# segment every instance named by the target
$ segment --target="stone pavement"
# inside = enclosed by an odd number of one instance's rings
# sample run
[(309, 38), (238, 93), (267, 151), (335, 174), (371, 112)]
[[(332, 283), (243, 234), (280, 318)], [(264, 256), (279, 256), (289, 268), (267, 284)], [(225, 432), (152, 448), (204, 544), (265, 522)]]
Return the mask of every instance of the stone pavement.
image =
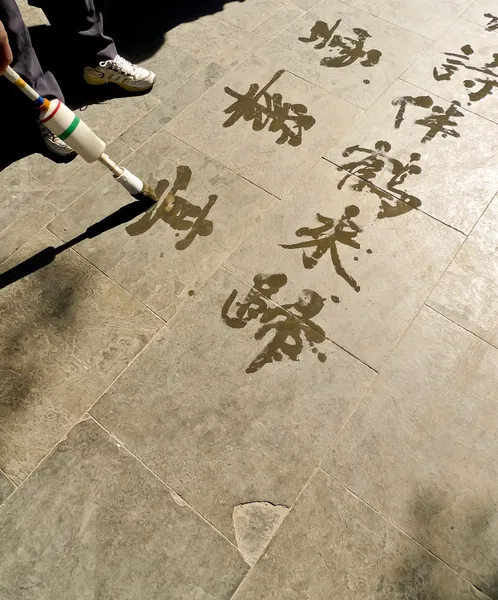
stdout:
[[(81, 115), (109, 144), (109, 153), (162, 192), (169, 189), (177, 196), (173, 213), (133, 202), (100, 165), (56, 164), (37, 153), (16, 162), (0, 173), (0, 271), (6, 284), (0, 292), (0, 600), (392, 600), (498, 599), (498, 5), (496, 0), (245, 0), (220, 3), (219, 11), (178, 25), (145, 63), (158, 72), (158, 86), (148, 95), (91, 105)], [(44, 23), (41, 12), (22, 3), (28, 24)]]

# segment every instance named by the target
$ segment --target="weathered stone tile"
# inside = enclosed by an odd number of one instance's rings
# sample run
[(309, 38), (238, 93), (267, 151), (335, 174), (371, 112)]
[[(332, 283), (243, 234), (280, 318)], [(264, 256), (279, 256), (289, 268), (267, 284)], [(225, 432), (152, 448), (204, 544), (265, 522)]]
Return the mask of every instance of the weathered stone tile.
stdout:
[(498, 189), (498, 128), (495, 124), (408, 83), (399, 80), (360, 118), (346, 135), (326, 155), (327, 159), (364, 179), (421, 208), (424, 212), (468, 234)]
[(53, 600), (106, 598), (159, 600), (166, 598), (173, 600), (214, 598), (229, 600), (248, 567), (237, 551), (212, 528), (92, 420), (86, 420), (76, 425), (67, 437), (33, 474), (18, 492), (0, 511), (0, 529), (2, 541), (0, 595), (11, 600)]
[[(322, 161), (305, 176), (292, 193), (225, 263), (228, 269), (250, 283), (257, 272), (287, 274), (289, 282), (286, 288), (296, 295), (304, 288), (316, 290), (326, 301), (320, 315), (320, 322), (329, 338), (375, 369), (380, 368), (422, 306), (465, 238), (459, 233), (416, 210), (391, 218), (379, 218), (380, 200), (372, 187), (366, 184), (361, 191), (355, 191), (350, 184), (361, 185), (361, 181), (353, 177), (345, 186), (341, 187), (347, 174), (326, 161)], [(395, 206), (394, 197), (385, 196), (386, 206)]]
[(123, 97), (117, 97), (107, 101), (90, 105), (81, 110), (75, 111), (82, 120), (102, 139), (107, 143), (114, 141), (128, 127), (138, 120), (152, 109), (160, 102), (160, 98), (153, 91), (143, 95), (134, 95)]
[(152, 70), (156, 73), (157, 77), (154, 87), (154, 94), (162, 100), (174, 92), (183, 85), (201, 68), (203, 61), (189, 55), (187, 48), (181, 48), (165, 43), (152, 57), (140, 63), (143, 66)]
[(470, 5), (470, 7), (463, 13), (462, 18), (483, 26), (489, 31), (498, 31), (498, 8), (493, 0), (477, 0)]
[(259, 55), (279, 68), (283, 67), (293, 73), (362, 108), (368, 108), (406, 69), (427, 47), (429, 43), (427, 39), (335, 0), (323, 0), (258, 51)]
[(259, 25), (254, 31), (267, 39), (271, 39), (280, 34), (283, 28), (290, 24), (303, 15), (304, 11), (301, 9), (291, 4), (285, 4), (278, 12), (271, 16)]
[(217, 17), (247, 31), (252, 31), (267, 20), (286, 8), (286, 3), (275, 0), (253, 0), (241, 2), (230, 2), (224, 3), (221, 11), (217, 13)]
[(51, 189), (31, 174), (25, 162), (16, 162), (0, 172), (0, 231), (2, 231), (24, 216), (29, 211), (38, 205), (40, 201)]
[(274, 539), (265, 555), (242, 583), (232, 600), (293, 600), (342, 598), (346, 600), (412, 600), (416, 598), (446, 600), (482, 600), (486, 598), (461, 577), (391, 524), (380, 515), (321, 471), (317, 470)]
[[(253, 309), (236, 318), (237, 304), (224, 316), (227, 305), (239, 291), (240, 303), (250, 291), (249, 287), (222, 269), (210, 280), (193, 301), (178, 314), (92, 409), (92, 414), (108, 429), (119, 436), (132, 451), (231, 540), (235, 540), (232, 516), (234, 508), (242, 504), (261, 502), (290, 506), (312, 471), (373, 380), (374, 372), (328, 341), (307, 322), (291, 317), (260, 297), (254, 299)], [(306, 314), (318, 304), (316, 295), (305, 290), (299, 303), (294, 295), (287, 295), (284, 287), (275, 299), (284, 303), (295, 315)], [(260, 308), (266, 319), (253, 323), (261, 315)]]
[(245, 33), (242, 29), (220, 18), (218, 14), (204, 16), (193, 21), (182, 23), (167, 33), (167, 41), (168, 45), (179, 48), (201, 63), (206, 64), (213, 61), (224, 52), (230, 48), (234, 43), (242, 39)]
[[(17, 164), (26, 169), (32, 175), (51, 189), (55, 188), (59, 184), (70, 177), (86, 163), (81, 157), (77, 156), (67, 162), (63, 160), (59, 162), (57, 158), (53, 159), (40, 153), (34, 153), (20, 160)], [(84, 115), (80, 116), (84, 121)]]
[(132, 147), (137, 148), (144, 143), (173, 118), (181, 112), (201, 96), (230, 70), (248, 58), (250, 54), (264, 43), (263, 37), (253, 32), (247, 32), (242, 39), (237, 41), (232, 47), (195, 74), (189, 80), (123, 133), (120, 138)]
[[(99, 162), (89, 163), (81, 160), (78, 169), (71, 173), (51, 191), (46, 195), (44, 199), (61, 210), (67, 208), (93, 186), (102, 180), (109, 171)], [(129, 146), (118, 138), (106, 147), (106, 152), (115, 162), (120, 163), (131, 154), (132, 150)], [(114, 185), (119, 186), (116, 182)]]
[(53, 253), (49, 250), (61, 242), (45, 230), (2, 264), (2, 288), (7, 279), (6, 271), (43, 250), (31, 263), (31, 267), (49, 265), (0, 290), (0, 382), (0, 468), (15, 482), (21, 481), (149, 341), (161, 325), (160, 320), (133, 298), (71, 250), (62, 253), (50, 264)]
[(293, 4), (300, 8), (304, 10), (310, 10), (313, 6), (317, 4), (319, 0), (287, 0), (289, 1), (283, 3), (289, 4)]
[(15, 487), (4, 474), (0, 471), (0, 506), (5, 501), (10, 494), (14, 491)]
[(34, 27), (40, 25), (44, 25), (48, 24), (48, 22), (43, 11), (38, 8), (30, 6), (26, 0), (16, 0), (17, 4), (19, 8), (24, 21), (27, 27)]
[[(318, 160), (325, 150), (349, 128), (360, 112), (357, 108), (283, 70), (278, 71), (260, 58), (252, 57), (225, 77), (188, 108), (166, 125), (166, 130), (265, 189), (280, 197), (291, 189)], [(293, 107), (280, 107), (280, 102), (292, 103)]]
[[(265, 211), (277, 199), (161, 130), (125, 163), (131, 171), (137, 173), (159, 191), (168, 189), (176, 195), (175, 207), (168, 217), (164, 202), (151, 207), (146, 214), (136, 212), (122, 225), (78, 245), (78, 252), (165, 319), (169, 319), (176, 311), (179, 305), (197, 291), (251, 232)], [(105, 181), (90, 190), (50, 225), (50, 229), (63, 240), (68, 240), (127, 204), (132, 200), (109, 176)]]
[(498, 481), (496, 424), (498, 379), (498, 350), (428, 308), (424, 308), (408, 330), (389, 363), (379, 376), (372, 389), (346, 426), (324, 463), (324, 468), (348, 488), (489, 595), (497, 597), (496, 568), (498, 553), (498, 521), (496, 517), (498, 500)]
[(473, 0), (440, 0), (436, 3), (431, 0), (418, 0), (414, 2), (410, 0), (348, 0), (347, 3), (400, 26), (435, 40), (470, 6)]
[(59, 212), (55, 207), (48, 202), (42, 201), (35, 204), (23, 214), (8, 224), (0, 233), (0, 264), (9, 257), (25, 243), (43, 229)]
[(498, 347), (498, 262), (497, 258), (498, 238), (498, 195), (488, 208), (445, 273), (430, 297), (428, 302), (430, 306), (442, 313), (447, 317), (497, 347)]
[(450, 101), (457, 101), (468, 110), (498, 123), (498, 85), (497, 32), (488, 30), (464, 19), (459, 19), (403, 74), (403, 79)]

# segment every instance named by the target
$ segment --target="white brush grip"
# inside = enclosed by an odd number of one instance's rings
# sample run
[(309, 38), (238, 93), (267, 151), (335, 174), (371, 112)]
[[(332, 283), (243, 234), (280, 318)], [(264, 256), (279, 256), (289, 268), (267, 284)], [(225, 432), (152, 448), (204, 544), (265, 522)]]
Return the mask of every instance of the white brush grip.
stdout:
[(131, 173), (127, 169), (123, 169), (123, 173), (119, 176), (115, 177), (116, 181), (120, 183), (130, 194), (134, 195), (142, 192), (144, 185), (142, 181), (138, 177)]
[[(51, 100), (49, 109), (41, 114), (40, 118), (47, 128), (58, 137), (62, 136), (64, 142), (81, 156), (86, 162), (91, 163), (99, 159), (105, 150), (106, 146), (105, 142), (101, 139), (65, 105), (58, 100)], [(76, 118), (77, 124), (73, 131), (66, 137), (66, 133), (75, 123)]]

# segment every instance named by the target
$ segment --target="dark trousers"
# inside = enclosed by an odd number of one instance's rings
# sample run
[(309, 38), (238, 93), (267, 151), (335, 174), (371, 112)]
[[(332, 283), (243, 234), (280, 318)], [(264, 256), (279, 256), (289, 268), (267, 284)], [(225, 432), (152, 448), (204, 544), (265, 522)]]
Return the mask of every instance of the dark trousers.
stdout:
[[(62, 53), (78, 56), (88, 66), (95, 66), (101, 61), (114, 59), (117, 53), (113, 40), (104, 35), (103, 28), (102, 14), (96, 7), (94, 0), (30, 0), (30, 4), (43, 10), (54, 31), (54, 43)], [(31, 41), (29, 32), (23, 20), (15, 0), (0, 0), (0, 20), (6, 29), (14, 59), (12, 66), (22, 77), (44, 97), (64, 99), (62, 92), (52, 73), (43, 71)]]

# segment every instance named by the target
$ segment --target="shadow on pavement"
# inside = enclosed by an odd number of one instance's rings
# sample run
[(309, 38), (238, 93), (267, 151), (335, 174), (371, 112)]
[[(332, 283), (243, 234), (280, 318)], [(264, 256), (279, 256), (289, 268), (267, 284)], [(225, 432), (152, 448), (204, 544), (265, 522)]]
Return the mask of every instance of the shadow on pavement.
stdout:
[(154, 204), (153, 200), (140, 200), (128, 204), (120, 208), (100, 221), (88, 227), (86, 231), (65, 243), (57, 247), (47, 247), (31, 257), (0, 275), (0, 290), (33, 273), (51, 264), (59, 254), (85, 240), (94, 238), (110, 230), (126, 223), (134, 219), (145, 212)]
[[(243, 2), (247, 0), (186, 0), (174, 3), (155, 0), (142, 0), (137, 4), (125, 3), (121, 0), (101, 0), (104, 15), (105, 33), (113, 37), (120, 54), (133, 62), (140, 62), (154, 55), (167, 40), (167, 33), (179, 24), (194, 21), (204, 16), (218, 14), (228, 2)], [(73, 109), (104, 102), (113, 98), (131, 95), (116, 86), (93, 87), (85, 85), (81, 75), (84, 65), (79, 64), (76, 54), (66, 43), (62, 44), (51, 26), (40, 25), (29, 28), (32, 42), (44, 71), (51, 71), (56, 77), (65, 95), (67, 105)], [(40, 153), (57, 162), (68, 162), (68, 159), (59, 159), (46, 151), (36, 123), (37, 114), (30, 102), (13, 86), (0, 77), (0, 91), (3, 105), (15, 107), (17, 119), (4, 119), (2, 127), (3, 148), (0, 154), (0, 172), (11, 164), (34, 153)]]

